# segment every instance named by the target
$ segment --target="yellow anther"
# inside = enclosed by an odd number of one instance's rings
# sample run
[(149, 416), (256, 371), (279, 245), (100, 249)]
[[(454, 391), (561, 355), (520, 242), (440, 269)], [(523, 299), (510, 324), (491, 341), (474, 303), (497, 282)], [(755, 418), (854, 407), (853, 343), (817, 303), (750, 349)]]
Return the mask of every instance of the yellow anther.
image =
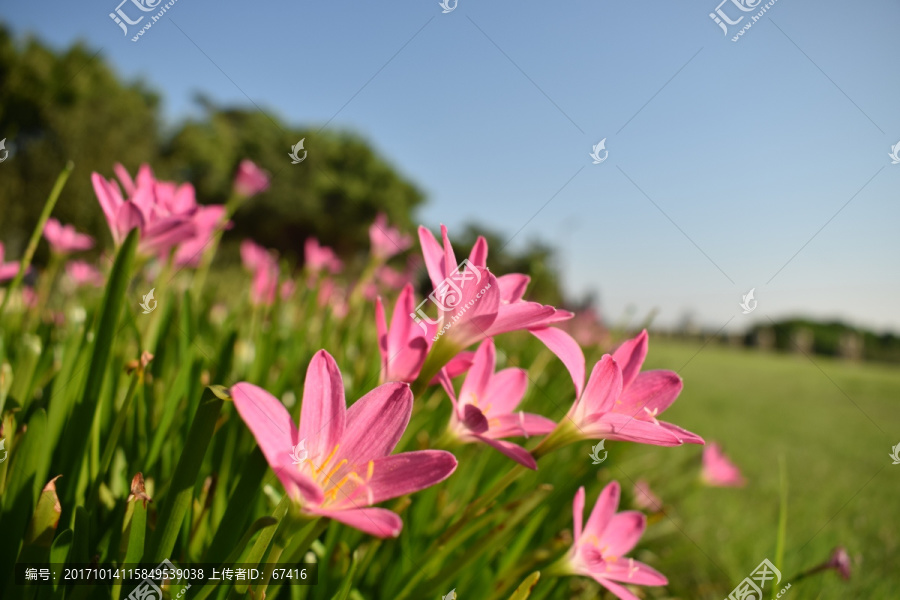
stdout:
[(316, 474), (319, 474), (331, 460), (334, 456), (338, 450), (340, 445), (336, 444), (331, 452), (321, 465), (315, 471)]
[(343, 459), (326, 475), (326, 479), (330, 479), (340, 468), (348, 462), (348, 460), (347, 459)]

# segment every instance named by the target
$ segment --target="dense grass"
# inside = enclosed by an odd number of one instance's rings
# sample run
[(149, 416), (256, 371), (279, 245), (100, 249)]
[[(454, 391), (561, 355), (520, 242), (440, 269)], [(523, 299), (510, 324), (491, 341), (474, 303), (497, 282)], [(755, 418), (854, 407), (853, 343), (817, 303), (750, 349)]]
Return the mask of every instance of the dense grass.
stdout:
[[(779, 503), (779, 459), (784, 458), (789, 484), (787, 539), (783, 576), (788, 583), (792, 576), (826, 559), (833, 547), (843, 544), (854, 558), (852, 579), (844, 583), (833, 571), (803, 581), (789, 590), (790, 598), (897, 598), (900, 576), (894, 559), (900, 550), (900, 508), (896, 502), (900, 465), (891, 465), (890, 448), (900, 441), (900, 371), (891, 366), (846, 363), (819, 357), (773, 354), (696, 344), (653, 341), (646, 367), (678, 369), (685, 382), (685, 390), (665, 418), (721, 443), (749, 480), (743, 489), (710, 489), (687, 483), (684, 478), (699, 471), (699, 451), (692, 447), (670, 449), (619, 444), (609, 453), (614, 459), (622, 447), (625, 457), (612, 463), (611, 475), (620, 479), (645, 477), (665, 503), (671, 519), (664, 518), (649, 528), (647, 542), (661, 554), (657, 567), (671, 578), (670, 593), (679, 598), (722, 598), (764, 558), (774, 559)], [(680, 461), (689, 461), (694, 469), (682, 469)], [(659, 543), (650, 543), (651, 536), (658, 536)]]

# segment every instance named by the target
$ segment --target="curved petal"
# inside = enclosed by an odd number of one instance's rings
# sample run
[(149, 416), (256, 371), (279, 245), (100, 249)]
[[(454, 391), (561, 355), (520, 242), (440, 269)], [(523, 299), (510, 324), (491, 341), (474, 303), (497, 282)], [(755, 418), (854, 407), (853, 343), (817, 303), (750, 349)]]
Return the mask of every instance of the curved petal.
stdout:
[(372, 475), (367, 484), (371, 494), (371, 503), (375, 504), (393, 498), (413, 493), (436, 484), (448, 478), (455, 470), (458, 464), (454, 454), (441, 450), (425, 450), (402, 453), (373, 460)]
[(626, 341), (613, 353), (613, 358), (618, 362), (623, 373), (623, 386), (628, 387), (637, 376), (648, 352), (648, 334), (645, 328), (639, 335)]
[(475, 353), (471, 366), (460, 391), (459, 400), (462, 404), (473, 404), (483, 409), (491, 401), (486, 393), (493, 376), (496, 362), (496, 352), (493, 340), (489, 338), (480, 344)]
[(92, 185), (110, 229), (113, 229), (116, 222), (116, 217), (119, 207), (124, 201), (117, 186), (109, 182), (98, 173), (94, 172), (91, 176)]
[(581, 398), (584, 414), (589, 415), (603, 414), (612, 410), (622, 391), (622, 373), (616, 360), (607, 353), (595, 364)]
[(497, 416), (510, 413), (519, 405), (526, 391), (528, 382), (527, 370), (519, 368), (507, 368), (495, 373), (484, 392), (482, 407), (488, 417)]
[(287, 410), (279, 400), (261, 388), (250, 383), (242, 382), (230, 387), (230, 395), (239, 414), (254, 436), (267, 461), (291, 497), (298, 500), (298, 492), (311, 502), (321, 502), (323, 498), (323, 491), (312, 479), (300, 472), (296, 465), (292, 464), (292, 450), (299, 440), (298, 432)]
[(641, 600), (629, 591), (625, 587), (606, 578), (601, 574), (591, 573), (591, 577), (601, 585), (610, 591), (621, 600)]
[(573, 500), (573, 517), (574, 537), (573, 542), (576, 547), (582, 534), (583, 516), (585, 501), (585, 489), (582, 485), (577, 491)]
[[(498, 304), (496, 317), (487, 331), (487, 335), (493, 336), (512, 331), (544, 327), (557, 311), (554, 307), (542, 305), (538, 303), (521, 301), (513, 304)], [(499, 302), (499, 292), (497, 296)]]
[(117, 209), (115, 217), (115, 230), (113, 234), (117, 244), (121, 243), (132, 229), (143, 229), (144, 225), (144, 219), (139, 210), (130, 202), (123, 202)]
[(492, 447), (523, 466), (533, 470), (537, 470), (537, 465), (532, 455), (524, 448), (511, 442), (489, 438), (484, 436), (475, 434), (473, 437)]
[(442, 314), (444, 331), (443, 337), (451, 340), (461, 348), (466, 348), (471, 345), (492, 336), (492, 325), (498, 317), (499, 293), (495, 277), (488, 271), (479, 271), (481, 279), (477, 282), (471, 282), (463, 288), (460, 300), (456, 307)]
[(351, 406), (347, 412), (346, 427), (340, 441), (341, 446), (339, 456), (348, 460), (350, 465), (360, 465), (374, 459), (386, 456), (393, 450), (403, 433), (411, 417), (413, 397), (408, 385), (404, 383), (386, 383), (372, 390)]
[(309, 507), (308, 512), (333, 519), (351, 527), (380, 538), (397, 537), (402, 530), (403, 524), (402, 519), (395, 513), (386, 509), (373, 507), (339, 510), (333, 510)]
[(682, 440), (671, 431), (659, 424), (641, 420), (619, 413), (610, 412), (600, 415), (595, 415), (588, 417), (587, 421), (581, 424), (580, 428), (583, 435), (591, 439), (603, 439), (632, 442), (663, 446), (677, 446), (682, 444)]
[(464, 404), (462, 407), (462, 422), (469, 431), (475, 434), (482, 434), (488, 431), (489, 427), (488, 421), (479, 408), (472, 404)]
[(324, 350), (320, 350), (314, 356), (310, 363), (306, 374), (303, 392), (299, 428), (299, 438), (305, 439), (311, 460), (324, 460), (342, 440), (347, 418), (343, 383), (340, 371), (333, 357)]
[(673, 403), (680, 393), (683, 387), (682, 379), (675, 372), (667, 370), (653, 370), (639, 373), (630, 384), (624, 389), (614, 411), (632, 414), (639, 411), (641, 415), (646, 411), (655, 415), (661, 414)]
[(704, 439), (700, 436), (671, 423), (660, 421), (660, 425), (678, 438), (684, 443), (704, 445), (705, 443)]
[(486, 435), (493, 438), (497, 438), (539, 435), (544, 435), (555, 429), (555, 422), (542, 416), (530, 413), (520, 412), (515, 412), (492, 417), (489, 417), (490, 429)]
[(612, 563), (606, 563), (605, 568), (604, 577), (610, 579), (629, 584), (637, 585), (656, 586), (668, 585), (668, 581), (665, 576), (647, 565), (636, 560), (622, 558)]
[(576, 397), (580, 397), (584, 387), (585, 369), (585, 358), (582, 350), (576, 340), (570, 335), (561, 329), (549, 327), (540, 329), (530, 329), (530, 333), (536, 337), (561, 360), (569, 372), (576, 390)]
[(624, 511), (614, 515), (610, 520), (599, 539), (598, 546), (604, 549), (604, 554), (618, 557), (622, 557), (635, 547), (646, 527), (646, 518), (643, 513), (636, 511)]
[(486, 268), (486, 264), (488, 253), (488, 244), (486, 240), (483, 236), (479, 236), (474, 244), (469, 256), (469, 260), (475, 265), (482, 268)]
[(617, 481), (613, 481), (604, 488), (601, 492), (582, 531), (585, 536), (594, 536), (600, 538), (613, 517), (619, 504), (620, 492), (620, 486)]
[(501, 297), (501, 302), (509, 304), (521, 301), (530, 282), (530, 276), (518, 273), (512, 273), (498, 277), (498, 283), (500, 287)]

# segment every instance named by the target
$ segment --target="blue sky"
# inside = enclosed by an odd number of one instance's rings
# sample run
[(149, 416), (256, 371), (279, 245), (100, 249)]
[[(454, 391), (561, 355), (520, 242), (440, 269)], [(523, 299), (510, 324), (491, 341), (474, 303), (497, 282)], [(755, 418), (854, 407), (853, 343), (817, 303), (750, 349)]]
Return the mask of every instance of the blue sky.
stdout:
[[(900, 318), (893, 301), (900, 296), (900, 208), (896, 202), (900, 170), (887, 155), (900, 138), (900, 84), (895, 65), (900, 4), (886, 0), (868, 2), (863, 10), (843, 2), (779, 0), (735, 43), (730, 36), (751, 18), (729, 1), (721, 8), (731, 19), (747, 15), (726, 37), (709, 16), (718, 1), (658, 2), (460, 2), (446, 15), (437, 2), (248, 2), (180, 0), (135, 44), (109, 18), (117, 0), (84, 2), (0, 3), (0, 17), (19, 33), (30, 31), (56, 46), (84, 39), (127, 78), (141, 78), (163, 93), (166, 119), (173, 124), (195, 110), (191, 98), (199, 91), (224, 104), (258, 104), (295, 125), (335, 127), (357, 131), (426, 192), (429, 202), (418, 216), (425, 225), (456, 227), (475, 219), (507, 234), (512, 246), (538, 237), (557, 246), (565, 286), (576, 293), (597, 290), (606, 319), (616, 322), (630, 306), (639, 317), (656, 308), (660, 325), (675, 324), (688, 310), (705, 326), (740, 329), (754, 322), (791, 315), (840, 318), (881, 330), (900, 331)], [(738, 304), (749, 288), (755, 288), (759, 309), (744, 316)], [(605, 137), (609, 157), (600, 165), (591, 164), (590, 147)], [(129, 1), (122, 9), (135, 18), (139, 13)]]

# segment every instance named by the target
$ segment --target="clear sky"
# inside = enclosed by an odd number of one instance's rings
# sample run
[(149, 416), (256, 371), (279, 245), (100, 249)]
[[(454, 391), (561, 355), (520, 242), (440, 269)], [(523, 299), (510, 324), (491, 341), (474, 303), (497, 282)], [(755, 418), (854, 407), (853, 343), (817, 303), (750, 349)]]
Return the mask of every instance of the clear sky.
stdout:
[[(58, 47), (83, 38), (126, 78), (141, 78), (163, 93), (166, 119), (173, 124), (196, 110), (191, 98), (199, 91), (224, 104), (257, 104), (297, 126), (329, 125), (358, 132), (427, 193), (428, 203), (418, 217), (429, 227), (445, 222), (451, 230), (472, 219), (508, 234), (512, 246), (537, 237), (556, 245), (565, 286), (577, 294), (597, 290), (606, 319), (616, 321), (631, 306), (638, 317), (658, 308), (658, 324), (675, 324), (688, 310), (706, 326), (740, 329), (756, 321), (792, 315), (842, 318), (880, 330), (899, 331), (900, 265), (900, 168), (887, 156), (900, 139), (900, 79), (897, 68), (899, 4), (892, 0), (874, 0), (862, 6), (836, 1), (777, 0), (735, 43), (730, 38), (766, 5), (758, 0), (727, 0), (720, 8), (729, 19), (745, 18), (725, 35), (710, 17), (719, 0), (647, 1), (478, 2), (462, 0), (446, 15), (436, 0), (379, 2), (229, 1), (178, 0), (136, 44), (109, 17), (119, 0), (18, 2), (0, 1), (0, 17), (19, 34), (30, 31)], [(738, 303), (752, 287), (759, 304), (756, 311), (743, 316)], [(604, 137), (609, 158), (595, 165), (588, 153)], [(129, 0), (121, 9), (134, 20), (140, 13)], [(757, 8), (742, 13), (739, 3)]]

